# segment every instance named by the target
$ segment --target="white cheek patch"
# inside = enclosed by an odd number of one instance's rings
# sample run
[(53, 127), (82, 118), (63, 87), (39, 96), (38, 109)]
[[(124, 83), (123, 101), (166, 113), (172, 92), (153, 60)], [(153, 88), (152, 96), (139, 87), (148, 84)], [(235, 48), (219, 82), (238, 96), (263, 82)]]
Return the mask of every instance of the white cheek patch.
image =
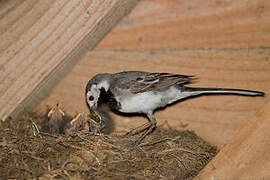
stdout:
[(89, 98), (89, 97), (93, 94), (89, 91), (87, 94), (87, 98), (86, 96), (88, 102)]
[(97, 100), (99, 96), (100, 92), (97, 88), (97, 86), (91, 88), (92, 95), (94, 98), (94, 100)]
[[(91, 91), (87, 92), (87, 101), (90, 107), (91, 106), (96, 105), (98, 101), (100, 94), (100, 89), (103, 88), (107, 91), (109, 89), (109, 85), (107, 81), (103, 81), (97, 85), (95, 84), (92, 85), (90, 90)], [(92, 101), (89, 100), (89, 97), (92, 96), (94, 97), (94, 100)]]
[(91, 87), (91, 91), (92, 93), (96, 91), (97, 89), (97, 85), (92, 85)]
[[(87, 101), (90, 106), (92, 106), (97, 103), (98, 99), (99, 99), (100, 91), (97, 87), (97, 85), (92, 85), (91, 89), (87, 94)], [(94, 97), (94, 100), (92, 101), (89, 100), (89, 97), (92, 96)]]
[(89, 93), (88, 91), (86, 96), (87, 104), (88, 102), (89, 106), (92, 106), (93, 105), (93, 101), (89, 101), (89, 97), (93, 95), (92, 94), (89, 90)]
[(108, 91), (109, 87), (109, 83), (106, 81), (102, 81), (101, 84), (100, 82), (96, 88), (100, 89), (103, 88), (107, 91)]

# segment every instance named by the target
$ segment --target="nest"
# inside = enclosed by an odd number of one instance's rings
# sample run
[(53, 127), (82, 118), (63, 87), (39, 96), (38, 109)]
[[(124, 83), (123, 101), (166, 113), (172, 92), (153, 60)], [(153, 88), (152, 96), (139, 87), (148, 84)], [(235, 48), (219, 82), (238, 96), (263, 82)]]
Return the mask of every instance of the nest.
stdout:
[(210, 145), (195, 134), (194, 132), (186, 130), (180, 131), (158, 128), (145, 139), (143, 143), (137, 146), (129, 146), (136, 138), (136, 136), (127, 138), (120, 135), (113, 135), (95, 134), (85, 131), (78, 131), (70, 136), (62, 135), (54, 135), (46, 132), (46, 126), (47, 120), (44, 116), (33, 113), (24, 113), (20, 118), (8, 120), (0, 124), (0, 179), (27, 179), (31, 178), (50, 179), (119, 179), (190, 179), (198, 174), (199, 172), (218, 152), (217, 148)]

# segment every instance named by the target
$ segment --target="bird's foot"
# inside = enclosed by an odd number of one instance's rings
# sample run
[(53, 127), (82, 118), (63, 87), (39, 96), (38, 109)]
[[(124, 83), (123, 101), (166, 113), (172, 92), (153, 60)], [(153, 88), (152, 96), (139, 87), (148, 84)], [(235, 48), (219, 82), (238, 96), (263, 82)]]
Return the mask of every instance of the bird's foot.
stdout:
[(133, 142), (128, 144), (127, 147), (130, 147), (139, 146), (143, 140), (144, 140), (146, 136), (150, 134), (155, 128), (155, 126), (156, 125), (152, 124), (146, 129), (144, 129), (145, 131), (142, 135)]
[(136, 131), (136, 132), (133, 130), (132, 130), (128, 132), (123, 135), (123, 137), (130, 137), (135, 135), (141, 132), (142, 131)]
[(143, 125), (131, 130), (132, 131), (130, 131), (123, 135), (125, 137), (130, 137), (140, 133), (150, 128), (151, 127), (151, 123), (149, 122), (148, 122), (144, 124)]

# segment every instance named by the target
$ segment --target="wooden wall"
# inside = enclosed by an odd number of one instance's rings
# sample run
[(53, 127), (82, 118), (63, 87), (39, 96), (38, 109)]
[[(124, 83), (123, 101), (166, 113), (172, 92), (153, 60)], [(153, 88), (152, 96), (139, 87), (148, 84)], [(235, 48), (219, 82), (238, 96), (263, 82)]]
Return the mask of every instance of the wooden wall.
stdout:
[(266, 0), (194, 0), (190, 1), (176, 0), (141, 0), (137, 6), (128, 17), (121, 21), (107, 37), (100, 42), (96, 49), (125, 49), (134, 50), (157, 49), (208, 48), (237, 48), (269, 47), (270, 39), (269, 24), (270, 10), (270, 2)]
[[(11, 1), (0, 1), (0, 118), (5, 119), (10, 115), (14, 116), (23, 110), (28, 110), (34, 107), (35, 110), (44, 112), (48, 105), (59, 104), (68, 114), (72, 114), (76, 111), (88, 112), (84, 97), (85, 85), (89, 79), (97, 73), (108, 72), (116, 72), (130, 70), (139, 70), (155, 72), (166, 72), (196, 75), (199, 79), (189, 86), (200, 87), (213, 87), (238, 88), (260, 90), (266, 93), (266, 97), (216, 96), (211, 96), (196, 98), (178, 103), (156, 113), (159, 127), (163, 126), (179, 129), (191, 129), (203, 138), (211, 143), (220, 147), (221, 151), (200, 174), (196, 179), (270, 179), (269, 166), (270, 135), (269, 131), (270, 55), (270, 0), (196, 0), (191, 1), (175, 0), (90, 0), (69, 1), (13, 0)], [(144, 117), (121, 116), (111, 113), (114, 120), (114, 131), (123, 133), (147, 121)], [(121, 17), (128, 13), (137, 2), (139, 2), (135, 9), (117, 25), (113, 29), (96, 47), (94, 51), (90, 51)]]
[[(85, 86), (88, 80), (97, 73), (108, 72), (116, 72), (130, 70), (139, 70), (157, 72), (169, 72), (196, 75), (200, 79), (190, 86), (240, 88), (265, 91), (268, 95), (270, 91), (270, 10), (270, 2), (266, 0), (245, 1), (237, 0), (200, 0), (192, 1), (171, 0), (167, 1), (159, 0), (141, 0), (129, 16), (123, 19), (98, 45), (93, 52), (88, 52), (60, 82), (53, 88), (48, 97), (43, 100), (36, 109), (43, 110), (46, 105), (52, 105), (59, 102), (64, 109), (71, 114), (75, 111), (82, 111), (87, 112), (84, 96)], [(267, 95), (263, 97), (217, 96), (210, 96), (191, 99), (174, 105), (156, 113), (159, 126), (165, 123), (171, 127), (180, 129), (185, 128), (193, 130), (211, 143), (222, 147), (260, 110), (269, 99)], [(115, 132), (124, 132), (143, 123), (148, 120), (141, 117), (121, 117), (112, 113), (115, 124)]]
[(49, 93), (50, 87), (53, 87), (62, 76), (68, 72), (86, 51), (90, 51), (116, 23), (133, 8), (136, 3), (134, 0), (106, 0), (102, 1), (98, 0), (84, 0), (72, 1), (60, 0), (56, 1), (50, 0), (46, 1), (40, 0), (13, 0), (11, 1), (0, 1), (0, 119), (4, 120), (10, 116), (14, 117), (30, 105), (36, 105), (39, 101), (32, 101), (38, 97), (45, 96)]

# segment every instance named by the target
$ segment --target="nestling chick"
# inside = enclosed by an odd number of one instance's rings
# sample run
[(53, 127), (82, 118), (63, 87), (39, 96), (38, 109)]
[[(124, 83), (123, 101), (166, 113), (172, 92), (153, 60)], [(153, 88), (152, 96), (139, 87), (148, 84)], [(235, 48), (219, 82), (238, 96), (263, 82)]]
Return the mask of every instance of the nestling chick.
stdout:
[(98, 110), (94, 110), (90, 109), (90, 114), (88, 114), (89, 130), (89, 131), (94, 133), (94, 134), (98, 133), (102, 133), (101, 132), (105, 126), (106, 117), (103, 112)]
[(74, 115), (72, 120), (68, 123), (67, 124), (65, 131), (66, 136), (67, 135), (71, 135), (78, 131), (83, 130), (89, 130), (89, 126), (87, 122), (87, 118), (81, 113), (77, 113), (76, 111), (75, 115)]
[(59, 107), (57, 103), (56, 105), (54, 105), (48, 113), (48, 120), (50, 133), (58, 135), (59, 134), (63, 133), (64, 125), (65, 124), (64, 119), (65, 114)]
[(91, 109), (90, 114), (86, 115), (82, 113), (75, 113), (72, 120), (66, 125), (65, 134), (67, 135), (71, 135), (81, 130), (85, 130), (91, 132), (95, 133), (93, 134), (101, 133), (103, 130), (105, 126), (105, 122), (108, 121), (109, 121), (109, 117), (105, 112), (98, 110), (92, 110)]

